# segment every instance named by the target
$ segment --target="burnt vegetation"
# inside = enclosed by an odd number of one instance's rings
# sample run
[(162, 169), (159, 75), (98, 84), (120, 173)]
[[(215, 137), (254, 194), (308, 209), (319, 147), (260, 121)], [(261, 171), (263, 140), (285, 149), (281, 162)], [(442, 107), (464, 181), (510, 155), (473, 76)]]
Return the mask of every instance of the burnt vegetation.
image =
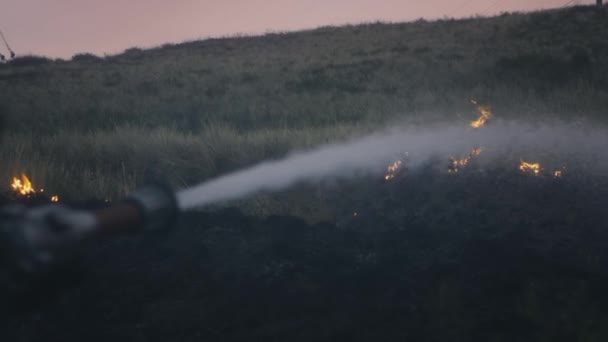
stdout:
[(177, 231), (111, 241), (88, 251), (86, 260), (54, 280), (60, 292), (38, 292), (36, 297), (22, 296), (25, 303), (3, 291), (0, 326), (0, 336), (13, 341), (39, 341), (52, 336), (61, 341), (102, 341), (119, 338), (146, 341), (167, 339), (226, 341), (265, 340), (320, 341), (350, 340), (357, 341), (401, 341), (405, 339), (433, 341), (541, 341), (604, 340), (608, 332), (603, 323), (607, 317), (608, 256), (605, 203), (608, 199), (608, 180), (573, 174), (562, 179), (494, 170), (490, 173), (472, 169), (455, 176), (437, 172), (431, 167), (399, 174), (389, 182), (362, 180), (336, 191), (327, 199), (339, 204), (342, 220), (312, 224), (292, 216), (253, 217), (231, 208), (206, 213), (196, 212), (185, 214)]

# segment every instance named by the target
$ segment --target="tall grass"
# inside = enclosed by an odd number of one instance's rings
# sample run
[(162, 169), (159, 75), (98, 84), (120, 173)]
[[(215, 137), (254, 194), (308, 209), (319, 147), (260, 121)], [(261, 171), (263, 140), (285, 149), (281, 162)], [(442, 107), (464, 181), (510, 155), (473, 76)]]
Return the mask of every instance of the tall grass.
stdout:
[(149, 129), (124, 125), (113, 130), (86, 133), (65, 131), (54, 135), (38, 136), (19, 134), (10, 134), (4, 137), (0, 157), (3, 166), (0, 170), (0, 178), (9, 181), (11, 176), (26, 173), (35, 184), (47, 185), (47, 189), (59, 193), (69, 198), (113, 198), (123, 195), (139, 183), (145, 182), (147, 177), (166, 176), (169, 181), (180, 188), (232, 170), (250, 165), (261, 160), (280, 157), (294, 150), (308, 149), (320, 143), (343, 139), (363, 132), (366, 128), (353, 125), (339, 125), (326, 128), (310, 129), (267, 129), (241, 133), (233, 128), (222, 125), (211, 125), (197, 133), (185, 133), (173, 128), (157, 128)]
[(458, 20), (420, 21), (394, 24), (373, 23), (253, 37), (214, 39), (165, 46), (150, 50), (130, 49), (116, 56), (99, 57), (88, 54), (77, 54), (72, 60), (0, 65), (0, 108), (10, 128), (4, 134), (0, 151), (0, 180), (25, 171), (36, 182), (69, 197), (115, 198), (131, 189), (155, 170), (166, 175), (177, 188), (266, 159), (279, 157), (294, 149), (303, 149), (368, 131), (396, 120), (416, 121), (463, 120), (475, 115), (468, 101), (471, 97), (492, 105), (496, 116), (504, 118), (558, 117), (569, 120), (587, 119), (606, 124), (608, 103), (608, 10), (591, 7), (576, 7), (569, 9)]

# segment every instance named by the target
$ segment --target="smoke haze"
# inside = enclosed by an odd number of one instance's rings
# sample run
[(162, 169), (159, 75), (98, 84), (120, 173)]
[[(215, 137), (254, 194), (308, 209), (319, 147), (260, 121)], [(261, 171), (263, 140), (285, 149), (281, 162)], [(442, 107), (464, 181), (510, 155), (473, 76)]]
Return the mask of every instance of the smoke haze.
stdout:
[[(600, 129), (577, 124), (555, 124), (538, 126), (511, 122), (495, 122), (481, 129), (447, 126), (423, 129), (419, 128), (409, 128), (393, 129), (348, 142), (331, 145), (310, 151), (295, 153), (281, 160), (264, 162), (255, 166), (223, 176), (178, 193), (180, 208), (187, 209), (246, 197), (262, 191), (277, 191), (301, 182), (317, 182), (324, 179), (352, 177), (364, 173), (372, 174), (386, 171), (386, 164), (407, 154), (407, 167), (415, 168), (435, 157), (447, 162), (449, 158), (466, 155), (473, 147), (481, 147), (483, 152), (479, 159), (481, 163), (496, 163), (502, 160), (517, 158), (534, 158), (553, 161), (556, 165), (576, 162), (601, 172), (608, 170), (607, 158), (608, 135)], [(515, 171), (518, 165), (512, 165)]]

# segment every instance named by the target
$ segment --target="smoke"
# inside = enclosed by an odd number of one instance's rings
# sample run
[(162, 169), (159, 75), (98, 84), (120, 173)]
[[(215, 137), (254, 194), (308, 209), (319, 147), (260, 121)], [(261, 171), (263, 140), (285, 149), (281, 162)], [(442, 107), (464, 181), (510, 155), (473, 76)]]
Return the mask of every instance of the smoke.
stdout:
[(559, 123), (541, 126), (511, 122), (495, 122), (480, 129), (446, 126), (429, 128), (405, 127), (391, 129), (359, 139), (322, 147), (311, 151), (295, 153), (281, 160), (264, 162), (249, 168), (226, 175), (179, 192), (178, 197), (179, 204), (182, 209), (188, 209), (220, 202), (244, 198), (261, 191), (275, 191), (283, 189), (300, 182), (314, 182), (329, 178), (353, 177), (362, 173), (374, 173), (385, 171), (386, 164), (407, 153), (407, 164), (409, 168), (415, 168), (435, 157), (446, 160), (450, 157), (466, 154), (472, 147), (480, 146), (483, 150), (483, 163), (491, 163), (515, 156), (526, 158), (534, 157), (564, 161), (582, 160), (596, 169), (604, 171), (608, 169), (607, 161), (608, 153), (605, 148), (608, 144), (608, 135), (600, 129), (578, 124), (569, 124)]

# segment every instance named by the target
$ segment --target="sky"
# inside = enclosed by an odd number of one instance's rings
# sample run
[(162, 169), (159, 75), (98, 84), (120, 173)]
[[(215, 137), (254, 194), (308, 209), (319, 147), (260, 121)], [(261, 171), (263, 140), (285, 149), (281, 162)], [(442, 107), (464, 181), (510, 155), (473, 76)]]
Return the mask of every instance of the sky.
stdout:
[[(19, 54), (35, 54), (58, 58), (68, 58), (77, 53), (90, 52), (98, 55), (115, 54), (131, 47), (144, 48), (192, 40), (241, 34), (262, 34), (266, 32), (289, 31), (331, 25), (377, 21), (397, 22), (414, 20), (419, 18), (434, 19), (445, 17), (465, 17), (475, 15), (491, 15), (506, 11), (523, 11), (559, 7), (569, 4), (590, 4), (596, 0), (102, 0), (0, 0), (0, 28), (14, 51)], [(2, 45), (0, 52), (6, 55), (6, 49)]]

